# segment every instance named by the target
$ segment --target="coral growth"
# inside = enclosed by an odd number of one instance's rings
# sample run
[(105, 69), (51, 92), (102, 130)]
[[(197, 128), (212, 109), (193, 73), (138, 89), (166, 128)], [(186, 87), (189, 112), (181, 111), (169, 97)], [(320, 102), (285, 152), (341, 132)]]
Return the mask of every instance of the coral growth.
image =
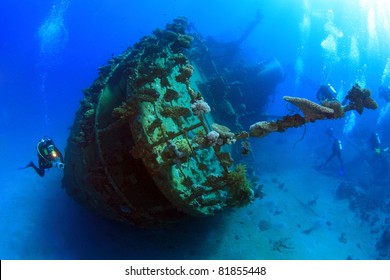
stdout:
[(256, 123), (255, 123), (250, 126), (250, 136), (259, 137), (263, 137), (269, 134), (269, 133), (276, 132), (278, 131), (278, 127), (276, 123), (277, 122), (261, 121)]
[(378, 105), (375, 100), (371, 97), (371, 93), (370, 90), (366, 89), (362, 89), (358, 84), (355, 84), (349, 91), (346, 97), (346, 99), (350, 101), (348, 105), (344, 107), (344, 111), (355, 110), (360, 114), (362, 114), (364, 109), (364, 108), (376, 110), (378, 106)]
[(284, 116), (282, 120), (272, 121), (262, 121), (255, 123), (250, 126), (250, 135), (256, 137), (263, 137), (273, 132), (283, 132), (288, 128), (301, 126), (308, 122), (315, 122), (316, 120), (329, 119), (335, 119), (344, 117), (346, 111), (355, 110), (360, 114), (362, 113), (364, 108), (371, 109), (377, 109), (377, 104), (374, 99), (371, 98), (371, 92), (367, 89), (360, 88), (359, 85), (355, 84), (348, 93), (346, 99), (350, 101), (344, 108), (339, 101), (335, 100), (323, 102), (321, 105), (304, 98), (284, 96), (283, 99), (296, 106), (302, 111), (304, 116), (297, 114), (290, 116)]
[[(207, 135), (205, 134), (204, 130), (196, 130), (193, 138), (193, 142), (200, 146), (205, 146), (206, 144)], [(218, 139), (219, 135), (215, 137)]]
[(198, 100), (197, 100), (192, 104), (191, 105), (192, 110), (195, 116), (200, 116), (204, 114), (208, 113), (212, 110), (211, 109), (207, 102), (206, 102), (202, 99)]
[(182, 138), (183, 139), (177, 139), (175, 142), (175, 144), (179, 152), (186, 154), (186, 159), (190, 154), (191, 156), (192, 150), (189, 143), (186, 139)]
[(241, 207), (246, 205), (250, 203), (253, 199), (253, 191), (250, 187), (249, 182), (246, 177), (246, 169), (245, 165), (240, 164), (236, 166), (236, 170), (232, 172), (232, 171), (226, 174), (225, 180), (228, 190), (232, 197), (228, 201), (229, 205)]
[(339, 101), (335, 100), (327, 100), (321, 103), (321, 105), (325, 107), (333, 109), (334, 113), (333, 114), (333, 118), (340, 118), (344, 117), (345, 114), (341, 103)]
[(233, 160), (230, 155), (230, 153), (225, 152), (218, 154), (218, 157), (220, 161), (223, 166), (229, 167), (233, 164)]
[(288, 115), (283, 117), (282, 120), (277, 120), (276, 123), (278, 127), (278, 131), (280, 132), (284, 132), (287, 129), (293, 127), (297, 128), (305, 124), (305, 118), (298, 114), (295, 114), (291, 116)]
[(166, 102), (170, 102), (178, 98), (179, 97), (179, 93), (176, 91), (172, 89), (168, 88), (167, 87), (166, 92), (164, 95), (164, 99)]
[(230, 130), (230, 128), (226, 127), (226, 126), (215, 123), (214, 124), (213, 122), (212, 127), (215, 131), (219, 133), (220, 137), (225, 138), (230, 138), (234, 137), (234, 132), (233, 134)]
[(159, 98), (159, 94), (158, 93), (155, 89), (151, 88), (142, 88), (138, 89), (136, 95), (138, 99), (142, 102), (147, 102), (154, 103)]
[(156, 129), (160, 127), (161, 127), (162, 123), (162, 120), (158, 118), (157, 118), (147, 127), (147, 131), (149, 134), (153, 134), (155, 130)]
[(164, 117), (169, 117), (173, 119), (178, 119), (179, 117), (186, 116), (190, 115), (191, 112), (190, 111), (188, 108), (180, 106), (172, 106), (170, 107), (164, 107), (160, 112), (160, 114)]
[(187, 161), (191, 153), (191, 149), (184, 139), (180, 139), (175, 142), (171, 140), (169, 140), (167, 145), (165, 149), (164, 150), (162, 155), (165, 160), (172, 160), (174, 164), (175, 164), (177, 168), (180, 168), (182, 164), (183, 163)]
[(113, 118), (126, 119), (132, 118), (134, 116), (139, 112), (139, 109), (137, 103), (133, 100), (129, 100), (125, 102), (124, 102), (119, 106), (113, 109), (113, 110), (112, 114)]
[[(214, 146), (218, 144), (218, 140), (220, 135), (219, 134), (219, 133), (215, 131), (211, 131), (207, 134), (206, 138), (207, 140), (207, 144), (211, 146)], [(202, 142), (204, 142), (203, 140)]]
[(205, 186), (209, 186), (216, 190), (221, 189), (227, 189), (229, 195), (227, 199), (228, 205), (233, 206), (241, 207), (246, 205), (250, 203), (253, 199), (253, 191), (250, 186), (250, 184), (246, 177), (246, 169), (244, 165), (240, 164), (236, 166), (236, 171), (230, 171), (221, 176), (210, 175), (204, 184)]
[(193, 37), (189, 35), (185, 35), (179, 34), (174, 42), (173, 44), (172, 42), (171, 49), (174, 51), (172, 52), (177, 52), (181, 50), (182, 48), (186, 48), (186, 49), (190, 48), (191, 44), (192, 40), (193, 42)]
[(152, 33), (160, 40), (162, 40), (167, 42), (171, 42), (175, 40), (177, 38), (178, 34), (175, 32), (170, 30), (166, 30), (158, 28)]
[(334, 110), (330, 108), (323, 106), (304, 98), (285, 96), (284, 95), (283, 99), (288, 102), (296, 106), (303, 112), (305, 121), (308, 122), (313, 122), (316, 120), (333, 118)]
[(174, 33), (184, 34), (187, 27), (188, 23), (187, 19), (184, 17), (178, 17), (173, 20), (173, 23), (167, 23), (166, 26), (166, 30), (176, 32)]
[(175, 65), (184, 65), (188, 63), (188, 61), (186, 57), (181, 53), (177, 53), (179, 54), (175, 54), (169, 58), (170, 60), (174, 61)]
[(247, 141), (242, 141), (241, 146), (241, 154), (243, 155), (247, 155), (252, 152), (251, 146), (249, 142), (250, 141), (245, 140)]
[(284, 116), (282, 120), (272, 121), (264, 121), (258, 122), (250, 126), (250, 135), (256, 137), (263, 137), (273, 132), (283, 132), (289, 128), (295, 127), (295, 128), (303, 125), (307, 122), (306, 121), (302, 116), (298, 114), (293, 114), (295, 115), (289, 116), (290, 115)]
[(220, 135), (218, 143), (219, 145), (228, 144), (234, 144), (236, 141), (236, 135), (230, 131), (230, 128), (226, 127), (226, 126), (215, 123), (213, 123), (212, 126), (213, 129)]
[(179, 72), (180, 74), (175, 77), (175, 80), (178, 82), (185, 84), (189, 84), (189, 80), (193, 73), (193, 67), (189, 64), (186, 65), (180, 68)]

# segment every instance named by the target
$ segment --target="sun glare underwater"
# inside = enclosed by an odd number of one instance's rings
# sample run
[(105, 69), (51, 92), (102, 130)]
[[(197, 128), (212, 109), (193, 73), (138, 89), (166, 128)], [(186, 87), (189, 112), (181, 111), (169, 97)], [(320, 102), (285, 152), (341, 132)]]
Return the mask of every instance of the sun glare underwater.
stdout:
[(304, 259), (368, 260), (390, 259), (390, 0), (309, 0), (175, 1), (97, 1), (92, 5), (89, 1), (55, 0), (13, 2), (6, 0), (0, 12), (1, 34), (0, 88), (3, 97), (0, 106), (0, 136), (1, 217), (0, 258), (5, 259), (265, 259), (277, 260)]

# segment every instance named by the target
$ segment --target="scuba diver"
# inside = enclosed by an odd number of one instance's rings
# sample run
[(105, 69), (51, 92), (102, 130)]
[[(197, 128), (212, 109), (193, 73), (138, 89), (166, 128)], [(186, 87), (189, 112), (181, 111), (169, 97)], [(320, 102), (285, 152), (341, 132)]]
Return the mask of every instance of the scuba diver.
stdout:
[[(318, 100), (320, 103), (321, 104), (326, 101), (337, 101), (337, 93), (335, 89), (329, 84), (325, 85), (321, 85), (317, 92), (316, 96)], [(343, 102), (342, 100), (342, 105), (344, 105), (347, 103), (348, 99), (346, 98), (344, 98)]]
[(333, 128), (328, 128), (326, 132), (327, 135), (333, 140), (332, 147), (332, 152), (330, 156), (327, 159), (319, 168), (323, 167), (324, 166), (332, 159), (336, 156), (337, 156), (341, 166), (339, 172), (340, 176), (343, 176), (344, 173), (343, 168), (343, 162), (341, 154), (343, 148), (342, 145), (341, 140), (334, 135)]
[(321, 85), (319, 89), (318, 90), (316, 95), (319, 102), (322, 103), (325, 101), (332, 101), (336, 100), (337, 93), (333, 87), (329, 84), (325, 85)]
[(383, 148), (380, 137), (378, 133), (372, 133), (370, 139), (370, 149), (374, 151), (376, 155), (381, 155), (385, 156), (388, 155), (389, 147), (387, 147)]
[(37, 167), (31, 160), (27, 165), (20, 169), (25, 169), (31, 166), (41, 178), (45, 175), (45, 169), (49, 169), (53, 167), (57, 167), (61, 172), (64, 168), (63, 157), (61, 153), (55, 145), (53, 140), (50, 137), (46, 136), (37, 143), (37, 147), (38, 163), (39, 167)]
[(369, 162), (372, 169), (372, 173), (373, 173), (375, 178), (382, 178), (386, 177), (388, 172), (387, 172), (389, 165), (389, 147), (387, 147), (383, 148), (383, 147), (380, 137), (378, 133), (372, 133), (370, 138), (369, 141), (370, 148), (373, 152), (369, 158)]
[(378, 133), (374, 133), (374, 131), (371, 135), (370, 140), (370, 147), (376, 154), (380, 154), (382, 151), (386, 151), (389, 149), (387, 148), (386, 148), (382, 150), (382, 146), (380, 137)]

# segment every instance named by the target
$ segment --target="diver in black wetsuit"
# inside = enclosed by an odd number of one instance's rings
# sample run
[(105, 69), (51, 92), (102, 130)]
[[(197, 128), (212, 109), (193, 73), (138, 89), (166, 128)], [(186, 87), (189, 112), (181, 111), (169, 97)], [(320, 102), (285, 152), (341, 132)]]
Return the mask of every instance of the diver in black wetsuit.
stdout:
[(325, 85), (321, 85), (317, 92), (316, 96), (319, 102), (322, 103), (325, 101), (332, 101), (336, 100), (337, 93), (336, 92), (334, 88), (329, 84)]
[(29, 168), (27, 167), (32, 167), (41, 178), (45, 175), (45, 169), (49, 169), (53, 167), (57, 167), (61, 172), (64, 168), (63, 157), (61, 153), (55, 145), (53, 140), (49, 137), (46, 136), (42, 139), (38, 141), (37, 147), (38, 163), (39, 167), (36, 166), (32, 161), (28, 163), (25, 167), (21, 168), (22, 169)]
[(370, 151), (368, 155), (368, 161), (370, 166), (372, 170), (373, 176), (376, 180), (380, 180), (385, 178), (388, 176), (388, 172), (390, 164), (389, 157), (389, 147), (383, 147), (380, 137), (378, 133), (372, 133), (369, 141), (369, 145)]
[(340, 140), (340, 139), (335, 136), (332, 128), (328, 128), (326, 132), (328, 136), (332, 138), (333, 142), (332, 143), (332, 153), (322, 165), (320, 165), (320, 168), (324, 166), (332, 159), (336, 156), (337, 157), (339, 161), (341, 166), (340, 169), (340, 174), (342, 177), (343, 173), (343, 162), (341, 153), (342, 151), (342, 144)]
[[(338, 101), (337, 98), (337, 93), (336, 91), (331, 84), (324, 84), (320, 86), (316, 94), (316, 96), (320, 104), (327, 102)], [(344, 105), (347, 103), (348, 99), (346, 98), (344, 98), (343, 102), (342, 100), (342, 105)]]
[(380, 154), (380, 153), (382, 150), (382, 146), (380, 137), (378, 133), (372, 133), (370, 139), (370, 146), (371, 150), (373, 150), (376, 154)]

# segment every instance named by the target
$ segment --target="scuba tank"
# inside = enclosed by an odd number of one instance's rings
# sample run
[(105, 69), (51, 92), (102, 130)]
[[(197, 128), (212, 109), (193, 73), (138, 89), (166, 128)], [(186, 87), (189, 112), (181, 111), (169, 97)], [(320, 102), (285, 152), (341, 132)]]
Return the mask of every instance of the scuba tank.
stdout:
[(371, 147), (378, 155), (381, 151), (381, 141), (380, 137), (378, 133), (372, 133), (370, 143), (371, 141)]
[(329, 101), (331, 100), (335, 100), (337, 95), (337, 93), (335, 89), (329, 84), (325, 85), (321, 85), (317, 92), (317, 98), (320, 103), (321, 103), (327, 100)]
[(341, 140), (338, 139), (337, 142), (338, 146), (338, 150), (341, 151), (342, 151), (343, 147), (342, 146)]
[(381, 141), (378, 133), (375, 133), (375, 137), (378, 148), (381, 144)]

